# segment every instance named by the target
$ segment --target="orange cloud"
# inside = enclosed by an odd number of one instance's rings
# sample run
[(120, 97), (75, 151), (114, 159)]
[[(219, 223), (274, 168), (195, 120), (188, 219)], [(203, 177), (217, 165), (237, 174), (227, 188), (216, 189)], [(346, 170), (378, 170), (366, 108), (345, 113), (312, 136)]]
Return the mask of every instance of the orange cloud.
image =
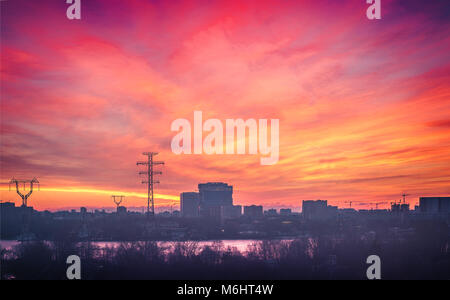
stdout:
[[(415, 202), (420, 195), (450, 195), (450, 149), (449, 145), (450, 95), (449, 75), (450, 27), (440, 4), (409, 1), (407, 8), (392, 0), (383, 3), (384, 19), (375, 23), (365, 19), (365, 3), (358, 1), (339, 3), (332, 1), (214, 1), (200, 4), (189, 1), (166, 2), (118, 1), (98, 1), (84, 4), (83, 19), (79, 22), (68, 21), (58, 5), (50, 4), (44, 8), (34, 1), (2, 1), (4, 29), (2, 33), (1, 150), (1, 180), (7, 182), (12, 176), (28, 178), (37, 176), (46, 188), (32, 197), (34, 207), (53, 209), (83, 206), (110, 206), (109, 193), (118, 192), (129, 195), (130, 206), (147, 205), (135, 162), (141, 159), (141, 152), (152, 150), (161, 152), (158, 158), (165, 161), (157, 205), (174, 204), (180, 192), (195, 190), (198, 182), (225, 181), (235, 186), (235, 202), (242, 204), (260, 203), (269, 206), (299, 206), (302, 199), (317, 198), (328, 199), (332, 204), (383, 202), (395, 201), (406, 190)], [(192, 119), (194, 110), (201, 110), (205, 118), (280, 119), (280, 160), (275, 166), (260, 166), (258, 156), (174, 155), (170, 149), (170, 142), (175, 133), (170, 131), (171, 121), (180, 118)], [(16, 200), (16, 195), (2, 191), (2, 200)]]

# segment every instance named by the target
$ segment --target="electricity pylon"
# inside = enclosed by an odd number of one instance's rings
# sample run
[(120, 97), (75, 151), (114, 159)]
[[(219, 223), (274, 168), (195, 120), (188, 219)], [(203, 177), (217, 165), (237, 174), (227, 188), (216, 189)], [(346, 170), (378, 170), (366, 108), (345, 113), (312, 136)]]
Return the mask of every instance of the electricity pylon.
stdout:
[(151, 212), (153, 216), (155, 215), (154, 204), (154, 185), (160, 182), (154, 180), (154, 175), (160, 175), (163, 173), (160, 171), (154, 171), (154, 167), (157, 165), (164, 165), (164, 161), (154, 161), (154, 157), (159, 153), (155, 152), (144, 152), (143, 155), (147, 157), (147, 161), (138, 161), (136, 165), (145, 165), (148, 170), (139, 172), (140, 175), (146, 175), (148, 179), (143, 181), (140, 183), (148, 185), (147, 186), (148, 197), (147, 202), (147, 218), (150, 214), (150, 202), (151, 204)]
[[(40, 188), (38, 178), (34, 178), (31, 180), (20, 180), (12, 178), (9, 183), (9, 190), (11, 190), (11, 184), (15, 184), (17, 193), (22, 199), (22, 228), (20, 236), (19, 235), (18, 240), (22, 241), (26, 241), (35, 239), (35, 235), (29, 230), (32, 210), (27, 207), (28, 199), (33, 192), (34, 184), (38, 184), (38, 189)], [(26, 190), (26, 184), (29, 184), (30, 186), (29, 192), (26, 194), (22, 194), (19, 188), (19, 184), (23, 184), (23, 189)]]
[(118, 209), (119, 207), (119, 206), (122, 202), (125, 197), (126, 196), (120, 195), (112, 195), (111, 197), (116, 205), (117, 207)]
[[(20, 180), (14, 178), (14, 177), (10, 180), (9, 185), (9, 190), (11, 190), (11, 184), (15, 184), (17, 193), (22, 199), (22, 207), (27, 207), (27, 203), (28, 199), (31, 195), (33, 192), (33, 188), (35, 183), (38, 184), (38, 189), (40, 188), (39, 183), (39, 182), (36, 177), (31, 180)], [(21, 193), (19, 188), (19, 184), (23, 184), (23, 188), (25, 191), (26, 185), (28, 182), (30, 185), (30, 189), (28, 193), (27, 194), (23, 194)]]

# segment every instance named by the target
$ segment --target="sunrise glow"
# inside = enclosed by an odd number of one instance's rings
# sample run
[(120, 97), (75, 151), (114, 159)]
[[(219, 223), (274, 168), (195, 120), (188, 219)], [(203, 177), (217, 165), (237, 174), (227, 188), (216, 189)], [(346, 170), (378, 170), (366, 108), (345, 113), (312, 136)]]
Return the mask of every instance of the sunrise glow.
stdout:
[[(412, 204), (416, 204), (419, 196), (450, 195), (450, 28), (443, 25), (441, 1), (423, 11), (413, 5), (406, 7), (407, 1), (383, 1), (383, 22), (368, 21), (365, 14), (366, 1), (265, 1), (201, 1), (201, 6), (190, 1), (84, 1), (82, 22), (66, 20), (64, 1), (54, 1), (43, 7), (36, 1), (2, 1), (1, 90), (1, 178), (0, 200), (19, 202), (18, 196), (5, 185), (11, 178), (38, 178), (42, 186), (30, 199), (30, 205), (42, 209), (113, 206), (109, 195), (119, 193), (127, 196), (127, 206), (146, 206), (146, 193), (136, 163), (145, 151), (159, 151), (158, 159), (165, 161), (156, 191), (157, 206), (177, 205), (180, 192), (195, 191), (199, 182), (222, 181), (234, 186), (234, 199), (237, 204), (260, 204), (266, 207), (300, 207), (302, 199), (327, 199), (331, 204), (346, 207), (351, 200), (357, 208), (372, 207), (375, 202), (386, 208), (406, 191)], [(193, 111), (202, 111), (204, 119), (279, 119), (280, 158), (275, 165), (261, 165), (259, 155), (175, 155), (171, 149), (171, 141), (175, 134), (170, 127), (174, 120), (181, 118), (193, 121)]]

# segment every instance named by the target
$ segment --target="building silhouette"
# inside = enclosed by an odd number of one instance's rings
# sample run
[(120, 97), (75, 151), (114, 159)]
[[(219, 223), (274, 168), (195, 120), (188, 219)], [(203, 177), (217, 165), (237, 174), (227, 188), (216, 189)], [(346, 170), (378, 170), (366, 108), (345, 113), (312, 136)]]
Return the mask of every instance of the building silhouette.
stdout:
[(211, 182), (209, 183), (199, 184), (198, 187), (200, 198), (200, 202), (202, 207), (225, 206), (229, 205), (229, 206), (233, 205), (233, 187), (225, 183), (217, 182)]
[(276, 209), (270, 208), (272, 209), (268, 209), (265, 213), (268, 217), (269, 216), (273, 217), (278, 215), (278, 213)]
[(199, 215), (200, 201), (200, 194), (196, 192), (185, 192), (180, 194), (180, 198), (181, 214), (184, 217), (198, 217)]
[(284, 216), (288, 216), (292, 214), (292, 209), (280, 209), (280, 215)]
[(219, 182), (209, 182), (209, 183), (198, 184), (200, 207), (200, 212), (202, 216), (215, 218), (216, 219), (221, 219), (221, 207), (228, 206), (233, 206), (233, 187), (225, 183)]
[(118, 206), (117, 209), (117, 214), (120, 215), (126, 215), (127, 213), (127, 208), (124, 206)]
[(244, 209), (244, 216), (252, 218), (259, 218), (263, 217), (263, 206), (252, 205), (250, 206), (245, 206)]
[(410, 205), (406, 203), (392, 203), (391, 206), (391, 213), (397, 214), (404, 213), (408, 213), (410, 210)]
[(234, 206), (235, 205), (229, 206), (221, 206), (221, 218), (222, 220), (233, 219), (238, 218), (242, 216), (242, 206), (238, 205)]
[(441, 214), (450, 213), (450, 197), (420, 197), (419, 200), (419, 208), (420, 212), (430, 214)]
[(330, 206), (327, 204), (327, 200), (302, 200), (302, 213), (305, 220), (324, 220), (331, 219), (336, 217), (338, 213), (338, 208), (335, 206)]

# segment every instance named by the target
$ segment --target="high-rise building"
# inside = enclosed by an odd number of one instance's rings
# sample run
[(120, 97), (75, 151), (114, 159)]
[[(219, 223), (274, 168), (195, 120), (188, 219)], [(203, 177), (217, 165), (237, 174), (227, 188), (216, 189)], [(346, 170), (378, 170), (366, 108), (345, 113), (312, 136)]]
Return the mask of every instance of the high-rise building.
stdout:
[(233, 206), (233, 187), (225, 183), (217, 182), (211, 182), (209, 183), (200, 184), (198, 185), (200, 204), (200, 212), (202, 216), (208, 217), (216, 219), (221, 219), (221, 207), (228, 206)]
[(450, 197), (420, 197), (419, 200), (419, 204), (420, 212), (425, 213), (430, 213), (434, 214), (443, 213), (450, 213)]
[(200, 197), (199, 193), (193, 192), (185, 192), (180, 194), (181, 215), (184, 217), (198, 217), (199, 215)]
[(263, 217), (263, 206), (259, 206), (254, 205), (250, 206), (245, 206), (244, 209), (244, 215), (247, 217), (254, 218), (258, 218)]
[(233, 187), (225, 183), (217, 182), (212, 182), (210, 183), (199, 184), (198, 187), (200, 198), (200, 205), (203, 209), (203, 207), (212, 207), (229, 206), (233, 205), (233, 196), (232, 198), (233, 191)]
[(337, 216), (338, 208), (335, 206), (328, 206), (327, 200), (303, 200), (302, 205), (302, 214), (305, 220), (322, 220), (329, 219), (333, 218)]
[(322, 213), (326, 211), (327, 205), (327, 200), (303, 200), (302, 203), (302, 212), (303, 216), (307, 219), (310, 219), (316, 215)]

